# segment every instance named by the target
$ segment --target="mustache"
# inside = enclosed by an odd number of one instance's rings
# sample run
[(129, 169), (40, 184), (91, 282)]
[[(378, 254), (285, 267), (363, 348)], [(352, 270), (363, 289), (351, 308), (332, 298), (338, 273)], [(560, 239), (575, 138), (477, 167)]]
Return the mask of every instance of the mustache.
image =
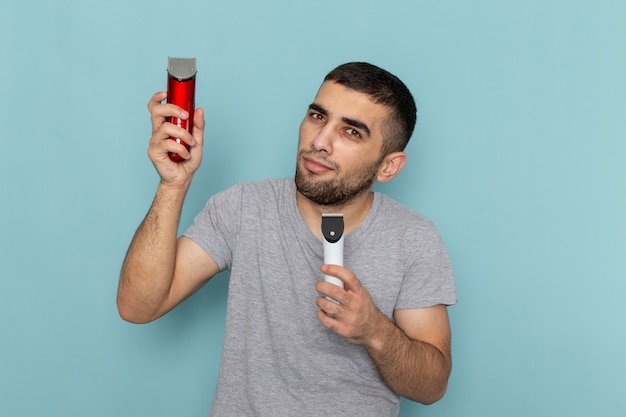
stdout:
[(337, 170), (341, 167), (337, 163), (327, 158), (325, 154), (321, 152), (313, 150), (301, 150), (298, 154), (299, 158), (304, 157), (312, 157), (312, 159), (323, 162), (324, 164), (333, 169)]

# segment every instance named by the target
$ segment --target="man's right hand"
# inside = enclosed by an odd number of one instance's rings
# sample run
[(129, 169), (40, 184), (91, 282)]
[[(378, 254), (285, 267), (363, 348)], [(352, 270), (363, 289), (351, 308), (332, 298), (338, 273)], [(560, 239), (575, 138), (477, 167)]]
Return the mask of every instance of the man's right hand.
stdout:
[[(152, 136), (149, 142), (148, 155), (160, 175), (162, 183), (176, 187), (188, 187), (195, 172), (200, 165), (202, 157), (202, 149), (204, 138), (204, 113), (202, 108), (195, 108), (192, 134), (180, 127), (166, 121), (168, 117), (177, 117), (186, 120), (190, 115), (179, 107), (173, 104), (163, 103), (167, 97), (167, 92), (158, 92), (153, 95), (148, 104), (148, 109), (151, 115), (152, 129)], [(169, 159), (168, 152), (177, 153), (185, 160), (181, 162), (174, 162)], [(170, 139), (172, 137), (180, 138), (190, 146), (190, 150)]]

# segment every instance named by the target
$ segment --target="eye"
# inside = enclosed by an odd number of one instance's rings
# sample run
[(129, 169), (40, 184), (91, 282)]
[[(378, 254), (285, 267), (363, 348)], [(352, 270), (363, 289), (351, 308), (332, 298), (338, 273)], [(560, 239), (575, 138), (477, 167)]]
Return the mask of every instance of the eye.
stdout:
[(309, 114), (310, 118), (320, 121), (325, 121), (325, 116), (319, 112), (311, 111)]
[(349, 127), (345, 129), (346, 134), (351, 138), (354, 139), (361, 139), (362, 137), (361, 133), (357, 130), (353, 128)]

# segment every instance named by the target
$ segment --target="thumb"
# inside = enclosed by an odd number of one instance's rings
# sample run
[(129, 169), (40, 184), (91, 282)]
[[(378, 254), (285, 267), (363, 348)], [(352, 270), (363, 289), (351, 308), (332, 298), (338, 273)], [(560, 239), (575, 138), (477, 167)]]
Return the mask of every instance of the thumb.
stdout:
[(193, 116), (193, 124), (192, 135), (197, 143), (202, 147), (204, 139), (204, 131), (205, 125), (204, 112), (203, 108), (195, 108)]
[(321, 269), (324, 274), (330, 275), (335, 277), (343, 281), (344, 285), (344, 290), (348, 291), (349, 290), (355, 291), (359, 290), (362, 286), (360, 281), (352, 271), (344, 267), (332, 264), (324, 264)]

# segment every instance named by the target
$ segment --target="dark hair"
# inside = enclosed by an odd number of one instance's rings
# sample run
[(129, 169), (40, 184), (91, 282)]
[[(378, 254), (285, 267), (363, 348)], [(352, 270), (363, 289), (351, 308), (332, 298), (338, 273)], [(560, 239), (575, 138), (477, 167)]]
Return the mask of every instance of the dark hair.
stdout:
[(391, 116), (383, 128), (384, 141), (382, 150), (383, 156), (389, 153), (404, 150), (413, 132), (416, 121), (416, 106), (412, 95), (407, 87), (399, 78), (385, 70), (369, 63), (361, 62), (351, 62), (339, 66), (334, 69), (325, 77), (324, 81), (333, 81), (348, 88), (368, 95), (375, 103), (385, 105), (391, 109)]

